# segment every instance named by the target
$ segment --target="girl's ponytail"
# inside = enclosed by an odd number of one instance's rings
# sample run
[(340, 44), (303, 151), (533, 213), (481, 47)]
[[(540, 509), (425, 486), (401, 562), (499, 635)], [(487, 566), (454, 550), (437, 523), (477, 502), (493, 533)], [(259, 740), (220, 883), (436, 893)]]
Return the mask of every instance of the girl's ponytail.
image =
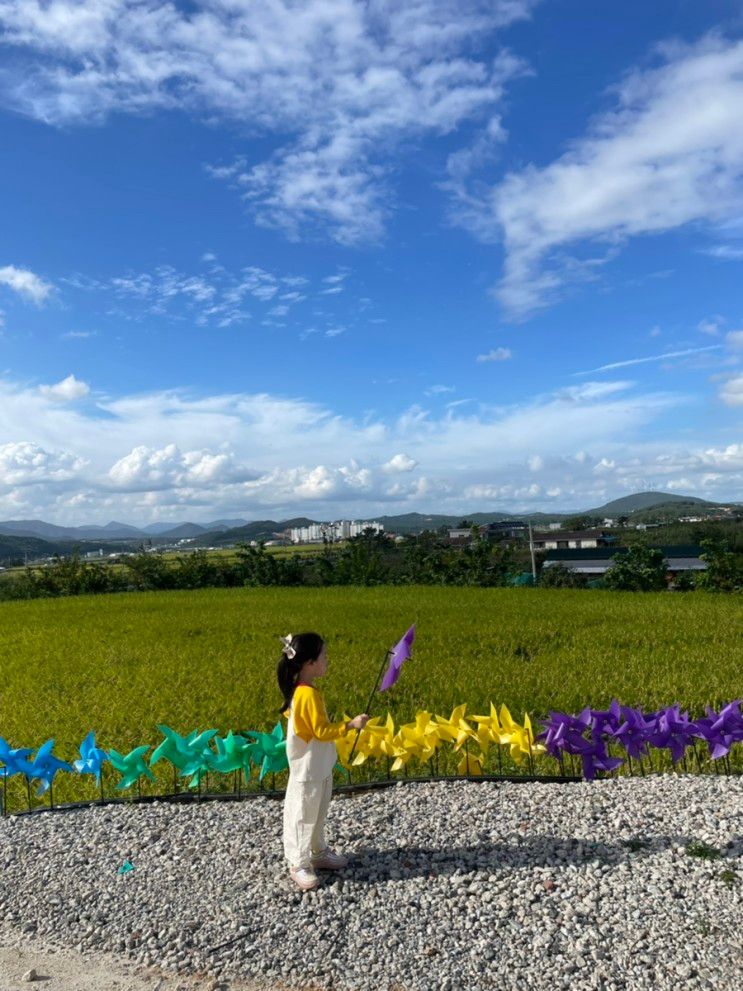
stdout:
[(310, 632), (281, 638), (284, 643), (284, 647), (277, 668), (277, 675), (279, 687), (284, 699), (284, 703), (279, 711), (282, 713), (290, 707), (295, 688), (302, 668), (305, 663), (316, 660), (322, 650), (324, 643), (323, 639), (318, 634)]

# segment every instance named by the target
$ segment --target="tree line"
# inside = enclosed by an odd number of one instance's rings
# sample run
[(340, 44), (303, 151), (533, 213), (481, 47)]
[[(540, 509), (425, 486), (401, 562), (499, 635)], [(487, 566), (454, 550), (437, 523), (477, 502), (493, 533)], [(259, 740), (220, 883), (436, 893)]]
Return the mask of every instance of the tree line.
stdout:
[[(220, 558), (200, 550), (168, 559), (161, 554), (144, 551), (122, 559), (118, 566), (87, 561), (76, 555), (58, 559), (44, 568), (30, 568), (0, 581), (0, 599), (23, 599), (144, 590), (284, 586), (379, 585), (450, 585), (488, 587), (512, 585), (530, 569), (529, 548), (523, 543), (489, 542), (474, 527), (472, 541), (463, 546), (453, 546), (438, 533), (428, 532), (396, 542), (370, 530), (340, 546), (326, 545), (320, 553), (277, 555), (262, 545), (238, 545), (233, 559)], [(663, 590), (669, 586), (662, 552), (640, 545), (629, 548), (599, 582), (559, 566), (541, 569), (541, 555), (537, 555), (538, 585), (545, 587), (603, 587), (615, 590)], [(673, 588), (686, 591), (696, 588), (729, 592), (743, 590), (743, 555), (731, 551), (725, 543), (710, 540), (703, 543), (706, 572), (677, 575)]]

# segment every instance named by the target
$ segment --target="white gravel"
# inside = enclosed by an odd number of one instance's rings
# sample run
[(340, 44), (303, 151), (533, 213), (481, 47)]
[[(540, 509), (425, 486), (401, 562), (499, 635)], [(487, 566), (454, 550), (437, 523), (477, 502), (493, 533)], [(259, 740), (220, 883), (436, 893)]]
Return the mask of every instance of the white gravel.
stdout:
[[(116, 806), (10, 817), (0, 821), (0, 927), (5, 947), (28, 940), (90, 952), (113, 953), (175, 973), (203, 977), (205, 989), (220, 981), (260, 988), (332, 988), (344, 991), (415, 991), (561, 989), (628, 991), (739, 987), (743, 964), (743, 778), (665, 776), (572, 784), (506, 784), (458, 782), (408, 784), (333, 800), (328, 822), (330, 843), (353, 857), (347, 871), (328, 875), (321, 889), (302, 896), (289, 882), (281, 847), (282, 802), (265, 798), (236, 803), (168, 804)], [(717, 860), (693, 856), (688, 847), (699, 841), (719, 852)], [(136, 869), (122, 876), (116, 872), (127, 858)]]

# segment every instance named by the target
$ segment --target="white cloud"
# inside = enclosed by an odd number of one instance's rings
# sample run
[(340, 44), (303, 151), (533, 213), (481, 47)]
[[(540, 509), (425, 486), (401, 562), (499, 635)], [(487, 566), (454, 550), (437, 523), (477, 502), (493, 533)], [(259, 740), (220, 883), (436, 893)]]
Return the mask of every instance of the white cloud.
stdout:
[(700, 332), (712, 337), (719, 336), (721, 330), (721, 326), (726, 322), (724, 317), (716, 316), (713, 318), (701, 320), (697, 326), (697, 328)]
[[(281, 519), (304, 512), (320, 518), (388, 512), (459, 512), (498, 508), (507, 511), (545, 507), (586, 508), (625, 492), (663, 488), (667, 480), (689, 479), (711, 497), (734, 498), (743, 485), (739, 445), (711, 442), (697, 449), (671, 423), (668, 434), (651, 443), (645, 439), (655, 420), (666, 421), (670, 410), (688, 407), (688, 395), (643, 391), (631, 382), (588, 382), (546, 393), (510, 406), (491, 407), (473, 403), (437, 412), (415, 406), (389, 417), (367, 416), (361, 423), (322, 405), (297, 398), (242, 393), (196, 396), (181, 390), (106, 398), (96, 391), (85, 404), (50, 404), (38, 389), (0, 380), (0, 437), (5, 445), (1, 458), (0, 518), (36, 516), (69, 523), (117, 518), (139, 523), (161, 518), (204, 520), (223, 515)], [(738, 406), (743, 405), (743, 381), (739, 382)], [(732, 379), (725, 384), (732, 394), (736, 386)]]
[[(594, 120), (586, 135), (573, 142), (567, 152), (544, 168), (534, 165), (510, 174), (484, 196), (471, 199), (461, 198), (459, 220), (486, 240), (502, 238), (506, 251), (504, 274), (496, 293), (501, 303), (514, 317), (523, 317), (559, 298), (567, 284), (581, 278), (594, 278), (597, 271), (630, 237), (664, 232), (694, 223), (712, 224), (743, 213), (743, 130), (740, 126), (740, 108), (743, 103), (743, 43), (712, 34), (695, 44), (670, 43), (657, 47), (658, 68), (631, 71), (614, 89), (614, 107)], [(591, 258), (578, 248), (586, 243), (604, 253)]]
[(509, 348), (499, 347), (486, 353), (478, 355), (476, 359), (479, 362), (503, 361), (508, 360), (512, 357), (512, 353)]
[(743, 375), (738, 375), (727, 379), (722, 385), (720, 389), (720, 397), (725, 404), (729, 406), (743, 406)]
[(181, 452), (176, 444), (169, 444), (161, 449), (153, 449), (143, 445), (137, 446), (111, 466), (108, 476), (113, 487), (120, 490), (139, 491), (155, 491), (159, 489), (206, 487), (228, 482), (243, 481), (254, 477), (254, 472), (236, 465), (231, 454), (206, 450), (196, 450)]
[(430, 396), (441, 395), (454, 392), (456, 387), (439, 384), (436, 384), (425, 390), (425, 395)]
[(383, 470), (392, 473), (405, 473), (410, 472), (418, 466), (418, 462), (404, 453), (399, 453), (394, 456), (382, 466)]
[(54, 385), (43, 385), (39, 386), (39, 391), (42, 396), (57, 402), (70, 402), (88, 395), (90, 391), (89, 385), (83, 381), (76, 379), (73, 373)]
[(233, 118), (253, 131), (276, 133), (285, 144), (269, 160), (247, 167), (244, 159), (210, 168), (212, 176), (235, 183), (252, 205), (259, 223), (280, 228), (296, 238), (305, 224), (324, 226), (341, 243), (380, 238), (392, 196), (385, 186), (386, 161), (400, 139), (449, 134), (464, 123), (492, 113), (515, 70), (515, 59), (476, 57), (486, 39), (491, 47), (500, 29), (528, 16), (537, 0), (423, 0), (402, 4), (388, 0), (277, 0), (260, 4), (200, 0), (186, 9), (162, 0), (56, 0), (51, 6), (41, 0), (0, 0), (1, 40), (14, 56), (6, 70), (5, 100), (11, 108), (52, 124), (96, 122), (115, 112), (135, 114), (179, 109), (209, 117)]
[(739, 330), (735, 331), (727, 332), (725, 339), (726, 345), (733, 350), (743, 350), (743, 330)]
[(64, 333), (60, 335), (62, 340), (87, 339), (98, 335), (96, 331), (86, 331), (72, 330)]
[(11, 264), (0, 268), (0, 285), (5, 285), (21, 296), (26, 297), (38, 305), (42, 304), (48, 297), (53, 290), (53, 286), (37, 275), (29, 270), (15, 267)]
[(32, 485), (38, 483), (67, 481), (75, 476), (85, 464), (84, 460), (67, 451), (50, 452), (33, 442), (19, 441), (0, 445), (0, 488)]

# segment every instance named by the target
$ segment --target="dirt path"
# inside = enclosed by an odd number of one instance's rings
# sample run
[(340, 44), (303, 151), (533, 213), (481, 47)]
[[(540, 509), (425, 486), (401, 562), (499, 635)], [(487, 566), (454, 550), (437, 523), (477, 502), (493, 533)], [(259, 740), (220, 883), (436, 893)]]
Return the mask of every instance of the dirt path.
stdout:
[[(8, 945), (9, 940), (0, 938), (0, 991), (28, 991), (34, 987), (48, 991), (213, 991), (251, 991), (251, 985), (232, 982), (219, 983), (215, 978), (198, 979), (166, 974), (155, 968), (149, 968), (104, 954), (79, 953), (75, 950), (46, 947), (13, 937), (13, 945)], [(23, 980), (23, 975), (32, 969), (36, 970), (37, 978), (32, 984)]]

